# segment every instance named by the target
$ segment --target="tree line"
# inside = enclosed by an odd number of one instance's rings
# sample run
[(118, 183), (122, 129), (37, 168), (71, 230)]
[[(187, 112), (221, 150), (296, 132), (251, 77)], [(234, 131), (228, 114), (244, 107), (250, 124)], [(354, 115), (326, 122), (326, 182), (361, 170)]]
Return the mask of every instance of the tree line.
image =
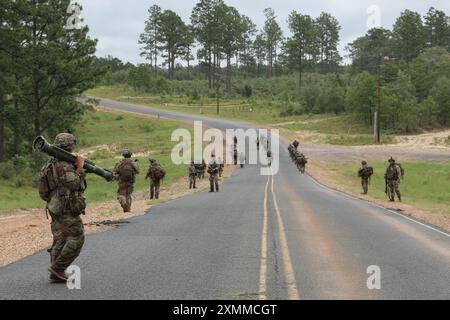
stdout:
[[(253, 85), (253, 91), (261, 95), (275, 96), (287, 105), (282, 115), (297, 113), (347, 112), (356, 114), (364, 123), (372, 125), (378, 101), (378, 88), (381, 87), (382, 121), (383, 129), (395, 132), (411, 132), (426, 128), (449, 126), (450, 99), (446, 93), (449, 85), (450, 19), (446, 13), (433, 7), (424, 15), (406, 9), (396, 20), (391, 30), (382, 28), (374, 28), (345, 47), (352, 64), (344, 66), (338, 49), (341, 29), (338, 19), (324, 12), (315, 18), (293, 10), (287, 20), (290, 34), (284, 36), (274, 9), (264, 9), (265, 23), (259, 31), (249, 17), (241, 14), (233, 7), (227, 5), (221, 0), (200, 0), (193, 9), (189, 24), (185, 24), (177, 14), (169, 10), (164, 11), (155, 5), (150, 8), (145, 30), (141, 37), (142, 55), (150, 61), (150, 66), (144, 64), (130, 71), (130, 82), (136, 90), (151, 83), (150, 92), (169, 92), (171, 85), (163, 80), (164, 71), (158, 67), (157, 56), (169, 57), (168, 47), (162, 39), (167, 39), (164, 16), (171, 16), (184, 25), (185, 34), (177, 33), (180, 51), (178, 57), (187, 62), (187, 67), (167, 62), (171, 67), (168, 79), (207, 79), (209, 89), (221, 82), (225, 83), (225, 93), (230, 97), (248, 91), (239, 86), (243, 78), (247, 87)], [(267, 86), (252, 79), (291, 76), (298, 74), (297, 87), (278, 88)], [(197, 67), (190, 64), (194, 46), (197, 47)], [(225, 81), (217, 81), (221, 74), (221, 62), (225, 62)], [(149, 75), (148, 69), (152, 70), (154, 77)], [(181, 95), (190, 92), (176, 92)]]
[(338, 50), (340, 25), (336, 18), (325, 12), (316, 18), (293, 11), (289, 17), (289, 27), (293, 35), (285, 38), (274, 11), (271, 7), (264, 10), (265, 22), (263, 27), (260, 31), (249, 17), (240, 13), (236, 8), (229, 6), (222, 0), (200, 0), (191, 11), (190, 24), (185, 23), (173, 10), (162, 10), (157, 4), (150, 7), (144, 31), (140, 37), (141, 55), (148, 61), (153, 70), (158, 71), (158, 56), (164, 59), (163, 66), (168, 68), (168, 79), (174, 79), (175, 59), (186, 62), (188, 73), (190, 69), (190, 61), (194, 60), (193, 53), (194, 44), (197, 48), (197, 59), (204, 72), (210, 88), (218, 83), (217, 78), (221, 76), (221, 64), (225, 62), (225, 84), (227, 93), (231, 93), (233, 70), (240, 67), (247, 76), (261, 76), (264, 72), (266, 77), (271, 78), (278, 67), (297, 71), (301, 74), (306, 70), (318, 69), (325, 72), (336, 71), (341, 59)]

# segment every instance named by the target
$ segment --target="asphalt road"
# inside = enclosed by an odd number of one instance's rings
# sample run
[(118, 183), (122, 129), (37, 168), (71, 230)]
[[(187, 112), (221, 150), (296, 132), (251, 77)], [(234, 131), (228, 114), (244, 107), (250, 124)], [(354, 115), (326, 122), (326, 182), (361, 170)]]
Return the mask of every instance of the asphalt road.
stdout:
[[(75, 263), (81, 268), (81, 290), (69, 290), (65, 285), (52, 285), (47, 282), (48, 253), (42, 252), (0, 269), (0, 299), (450, 299), (450, 235), (442, 231), (396, 213), (324, 187), (307, 175), (300, 175), (289, 159), (284, 147), (281, 153), (279, 173), (273, 177), (261, 176), (258, 166), (249, 166), (237, 170), (222, 186), (219, 194), (200, 193), (156, 206), (143, 216), (131, 219), (130, 223), (108, 232), (87, 237), (84, 250)], [(147, 114), (157, 114), (161, 117), (184, 121), (203, 120), (207, 125), (223, 129), (249, 126), (234, 122), (129, 105), (103, 99), (102, 104), (112, 108)], [(368, 290), (368, 266), (378, 266), (381, 276), (380, 289)]]

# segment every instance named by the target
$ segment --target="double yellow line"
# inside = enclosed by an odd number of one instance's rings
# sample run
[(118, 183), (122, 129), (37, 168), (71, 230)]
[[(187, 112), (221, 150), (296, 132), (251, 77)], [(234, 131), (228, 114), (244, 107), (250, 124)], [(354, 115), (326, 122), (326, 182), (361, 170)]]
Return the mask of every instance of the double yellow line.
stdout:
[(264, 203), (263, 224), (261, 244), (261, 258), (259, 282), (260, 301), (268, 299), (267, 286), (267, 275), (268, 253), (268, 236), (269, 232), (268, 228), (269, 208), (268, 204), (269, 198), (269, 184), (271, 187), (271, 191), (278, 224), (281, 250), (283, 260), (285, 276), (285, 280), (287, 288), (288, 298), (292, 300), (299, 300), (300, 296), (295, 277), (295, 275), (287, 240), (284, 224), (281, 216), (281, 212), (278, 205), (276, 194), (274, 188), (274, 175), (268, 177), (265, 189), (264, 198)]

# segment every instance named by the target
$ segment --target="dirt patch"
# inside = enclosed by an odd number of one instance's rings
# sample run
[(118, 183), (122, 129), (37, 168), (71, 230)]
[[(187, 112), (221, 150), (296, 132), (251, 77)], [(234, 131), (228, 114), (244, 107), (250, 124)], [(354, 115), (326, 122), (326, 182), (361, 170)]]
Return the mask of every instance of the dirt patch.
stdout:
[[(43, 209), (35, 208), (37, 209), (17, 210), (12, 212), (8, 215), (0, 217), (0, 267), (7, 265), (51, 246), (52, 240), (52, 236), (50, 230), (50, 220), (47, 219)], [(124, 213), (116, 200), (103, 203), (88, 205), (86, 215), (82, 216), (85, 227), (86, 234), (93, 234), (110, 230), (126, 222), (126, 220), (132, 217), (143, 215), (147, 212), (151, 212), (151, 208), (157, 204), (175, 199), (205, 190), (209, 187), (209, 183), (208, 179), (200, 180), (197, 185), (198, 189), (194, 190), (188, 190), (188, 177), (178, 180), (170, 185), (161, 187), (160, 200), (156, 203), (149, 200), (148, 191), (143, 191), (135, 193), (133, 197), (132, 213)], [(235, 168), (234, 166), (226, 166), (222, 180), (226, 179), (231, 175)]]

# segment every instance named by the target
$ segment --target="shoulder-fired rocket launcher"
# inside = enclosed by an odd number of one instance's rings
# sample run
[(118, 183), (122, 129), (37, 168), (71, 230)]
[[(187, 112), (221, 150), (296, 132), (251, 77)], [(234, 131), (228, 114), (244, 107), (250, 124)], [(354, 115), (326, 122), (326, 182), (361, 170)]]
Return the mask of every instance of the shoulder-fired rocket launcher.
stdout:
[[(76, 162), (76, 156), (54, 145), (50, 144), (46, 141), (44, 137), (40, 136), (34, 140), (33, 144), (33, 148), (37, 151), (47, 154), (59, 160), (74, 163)], [(97, 166), (91, 161), (86, 159), (85, 161), (84, 168), (87, 173), (92, 173), (102, 177), (109, 182), (114, 181), (114, 173), (106, 169), (101, 168)]]

